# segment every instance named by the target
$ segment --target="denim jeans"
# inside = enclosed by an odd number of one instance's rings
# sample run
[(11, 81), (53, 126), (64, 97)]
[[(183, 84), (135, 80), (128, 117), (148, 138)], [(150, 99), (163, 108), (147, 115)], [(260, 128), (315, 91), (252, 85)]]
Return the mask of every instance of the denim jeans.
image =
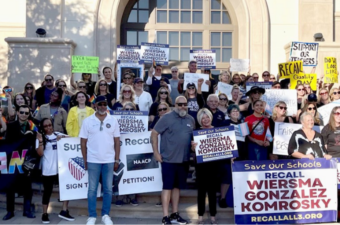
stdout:
[(100, 175), (102, 176), (103, 194), (103, 199), (102, 212), (101, 210), (102, 215), (109, 215), (110, 210), (111, 206), (112, 194), (112, 187), (113, 175), (114, 163), (108, 163), (104, 164), (96, 163), (91, 163), (87, 162), (88, 172), (88, 178), (89, 182), (88, 195), (88, 205), (89, 217), (97, 217), (96, 209), (97, 191)]

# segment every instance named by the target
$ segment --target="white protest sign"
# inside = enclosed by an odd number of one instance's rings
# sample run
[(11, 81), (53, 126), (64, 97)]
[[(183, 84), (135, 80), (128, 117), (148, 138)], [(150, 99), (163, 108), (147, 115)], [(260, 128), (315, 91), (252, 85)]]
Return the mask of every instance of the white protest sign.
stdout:
[(202, 163), (231, 158), (238, 157), (238, 149), (234, 129), (233, 125), (228, 127), (223, 127), (200, 130), (193, 131), (194, 138), (194, 142), (198, 142), (195, 150), (196, 154), (197, 163)]
[(233, 85), (228, 84), (220, 82), (218, 82), (217, 89), (215, 94), (220, 95), (218, 94), (223, 93), (227, 95), (229, 101), (230, 100), (232, 99), (232, 95), (231, 93), (233, 86)]
[(250, 132), (249, 133), (249, 128), (247, 122), (239, 124), (235, 125), (237, 124), (230, 124), (233, 125), (235, 130), (236, 140), (239, 141), (245, 142), (245, 136), (249, 134)]
[(336, 101), (329, 103), (323, 106), (318, 108), (317, 110), (320, 116), (320, 119), (324, 122), (322, 123), (327, 124), (329, 122), (329, 118), (333, 108), (337, 106), (340, 106), (340, 100), (336, 100)]
[(272, 111), (275, 105), (278, 101), (282, 101), (286, 103), (287, 107), (287, 115), (292, 115), (297, 114), (297, 94), (296, 90), (284, 89), (267, 89), (265, 93), (262, 97), (261, 99), (266, 102), (266, 104), (269, 108), (268, 114), (272, 115)]
[[(285, 123), (281, 122), (275, 122), (274, 137), (273, 150), (273, 154), (282, 155), (288, 155), (288, 147), (290, 139), (294, 131), (295, 131), (302, 128), (302, 124)], [(313, 129), (314, 130), (320, 133), (323, 128), (323, 126), (314, 126)]]
[(292, 42), (289, 61), (303, 61), (303, 66), (316, 66), (317, 64), (318, 54), (318, 50), (319, 44), (317, 43), (297, 42)]
[(247, 82), (246, 85), (246, 90), (247, 92), (252, 88), (250, 87), (254, 86), (260, 87), (266, 89), (271, 89), (272, 87), (273, 82)]
[(168, 44), (164, 44), (150, 43), (142, 42), (141, 49), (141, 60), (143, 60), (145, 64), (152, 64), (154, 59), (156, 64), (167, 65), (168, 65), (169, 57), (169, 46)]
[(248, 59), (235, 59), (231, 58), (230, 61), (230, 71), (235, 72), (233, 71), (238, 72), (248, 72), (249, 70), (250, 60)]
[(113, 189), (114, 195), (123, 195), (162, 191), (162, 179), (160, 162), (159, 164), (153, 156), (153, 151), (150, 138), (151, 132), (143, 132), (145, 133), (129, 134), (122, 134), (120, 137), (121, 146), (120, 157), (120, 163), (118, 169), (114, 174), (114, 185)]
[(204, 82), (208, 80), (209, 80), (209, 75), (205, 74), (191, 73), (184, 73), (184, 79), (183, 90), (186, 90), (186, 87), (188, 83), (194, 83), (196, 87), (197, 90), (198, 86), (198, 79), (204, 79), (203, 83), (201, 87), (201, 91), (204, 92), (208, 92), (209, 90), (209, 86)]
[(137, 70), (137, 74), (135, 74), (135, 78), (138, 77), (140, 77), (143, 81), (144, 71), (144, 64), (140, 64), (130, 63), (125, 62), (121, 64), (117, 64), (117, 90), (116, 95), (118, 100), (120, 92), (123, 82), (123, 76), (125, 71), (128, 70)]
[(216, 67), (216, 51), (214, 50), (190, 50), (190, 61), (195, 60), (197, 63), (197, 68), (200, 69), (202, 68), (207, 69), (215, 69)]
[(140, 63), (144, 63), (140, 61), (140, 46), (130, 45), (117, 45), (117, 63), (120, 64), (134, 64), (138, 65)]
[(148, 130), (148, 112), (144, 111), (127, 111), (119, 110), (117, 111), (110, 111), (110, 114), (116, 118), (119, 124), (120, 129), (120, 133), (140, 133), (147, 132)]
[[(85, 170), (83, 157), (82, 156), (80, 142), (80, 138), (76, 137), (70, 138), (62, 138), (57, 142), (58, 160), (59, 189), (60, 195), (60, 200), (62, 201), (82, 199), (86, 199), (88, 191), (88, 172), (89, 171)], [(100, 197), (101, 184), (98, 185), (97, 197)]]

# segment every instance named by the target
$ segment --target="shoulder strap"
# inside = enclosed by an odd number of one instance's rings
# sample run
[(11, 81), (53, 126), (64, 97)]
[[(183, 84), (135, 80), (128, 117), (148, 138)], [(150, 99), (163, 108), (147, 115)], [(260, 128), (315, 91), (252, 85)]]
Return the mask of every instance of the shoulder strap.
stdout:
[(255, 126), (251, 131), (249, 134), (249, 136), (252, 134), (255, 129), (259, 124), (263, 119), (264, 121), (264, 117), (262, 117), (262, 118)]

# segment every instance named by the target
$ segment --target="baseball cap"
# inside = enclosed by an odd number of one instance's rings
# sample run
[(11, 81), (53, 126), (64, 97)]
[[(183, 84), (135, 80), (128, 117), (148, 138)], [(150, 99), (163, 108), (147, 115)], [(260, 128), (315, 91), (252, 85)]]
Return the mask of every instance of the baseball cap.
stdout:
[(99, 96), (97, 96), (96, 100), (95, 98), (95, 103), (103, 102), (107, 102), (107, 98), (105, 96), (101, 95)]
[(191, 87), (195, 87), (196, 88), (195, 84), (193, 83), (188, 83), (186, 87), (187, 88)]
[(317, 101), (317, 97), (314, 93), (310, 93), (312, 94), (309, 94), (307, 100), (310, 102), (316, 102)]
[(138, 77), (134, 79), (134, 84), (138, 83), (139, 82), (143, 82), (143, 80), (139, 77)]
[(166, 82), (168, 84), (170, 84), (169, 80), (167, 79), (169, 78), (163, 77), (159, 80)]

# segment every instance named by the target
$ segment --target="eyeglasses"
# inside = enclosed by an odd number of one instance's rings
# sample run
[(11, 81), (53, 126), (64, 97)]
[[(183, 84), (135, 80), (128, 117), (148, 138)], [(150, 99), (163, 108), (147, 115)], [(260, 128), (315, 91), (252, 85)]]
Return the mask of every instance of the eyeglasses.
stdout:
[(58, 85), (58, 87), (62, 87), (60, 88), (65, 87), (66, 87), (66, 85)]
[(129, 80), (133, 78), (129, 77), (125, 77), (124, 79), (125, 79)]
[(297, 91), (304, 91), (304, 89), (297, 89)]
[(228, 100), (226, 99), (228, 98), (219, 98), (219, 100), (224, 101)]
[(179, 71), (172, 71), (172, 73), (177, 73)]
[(51, 127), (52, 127), (52, 124), (48, 124), (43, 126), (44, 128)]
[(78, 86), (79, 89), (86, 88), (86, 86)]
[(131, 90), (123, 90), (123, 93), (131, 93)]
[(100, 127), (100, 131), (104, 130), (103, 129), (103, 121), (101, 121)]
[(327, 94), (328, 94), (328, 92), (327, 92), (320, 93), (321, 96)]
[(253, 79), (258, 79), (260, 77), (253, 77)]
[(21, 115), (26, 114), (24, 115), (29, 115), (29, 112), (19, 111), (19, 112)]
[(25, 89), (29, 90), (34, 88), (31, 86), (27, 86)]
[(287, 107), (277, 106), (279, 108), (282, 110), (282, 109), (287, 110)]
[(309, 86), (307, 87), (304, 88), (306, 89), (311, 89), (311, 87)]
[(107, 86), (107, 84), (105, 83), (100, 83), (99, 86)]
[(98, 106), (103, 107), (101, 106), (105, 106), (106, 108), (107, 104), (108, 103), (98, 103)]
[(188, 87), (188, 89), (193, 90), (196, 88), (194, 87)]
[(168, 92), (160, 92), (160, 94), (166, 94), (167, 96)]
[(51, 82), (53, 80), (51, 79), (45, 79), (46, 82)]
[(187, 103), (175, 103), (179, 106), (182, 107), (183, 106), (187, 106)]
[(270, 77), (270, 79), (275, 80), (277, 78), (274, 77)]
[(336, 112), (332, 114), (335, 114), (333, 115), (340, 116), (340, 112)]
[(308, 109), (309, 111), (314, 110), (316, 110), (316, 107), (309, 107)]
[(159, 108), (158, 111), (159, 112), (163, 111), (167, 111), (167, 108)]
[(126, 108), (123, 110), (131, 111), (135, 109), (132, 108)]
[(334, 95), (340, 94), (340, 91), (336, 92), (333, 92), (333, 96)]

